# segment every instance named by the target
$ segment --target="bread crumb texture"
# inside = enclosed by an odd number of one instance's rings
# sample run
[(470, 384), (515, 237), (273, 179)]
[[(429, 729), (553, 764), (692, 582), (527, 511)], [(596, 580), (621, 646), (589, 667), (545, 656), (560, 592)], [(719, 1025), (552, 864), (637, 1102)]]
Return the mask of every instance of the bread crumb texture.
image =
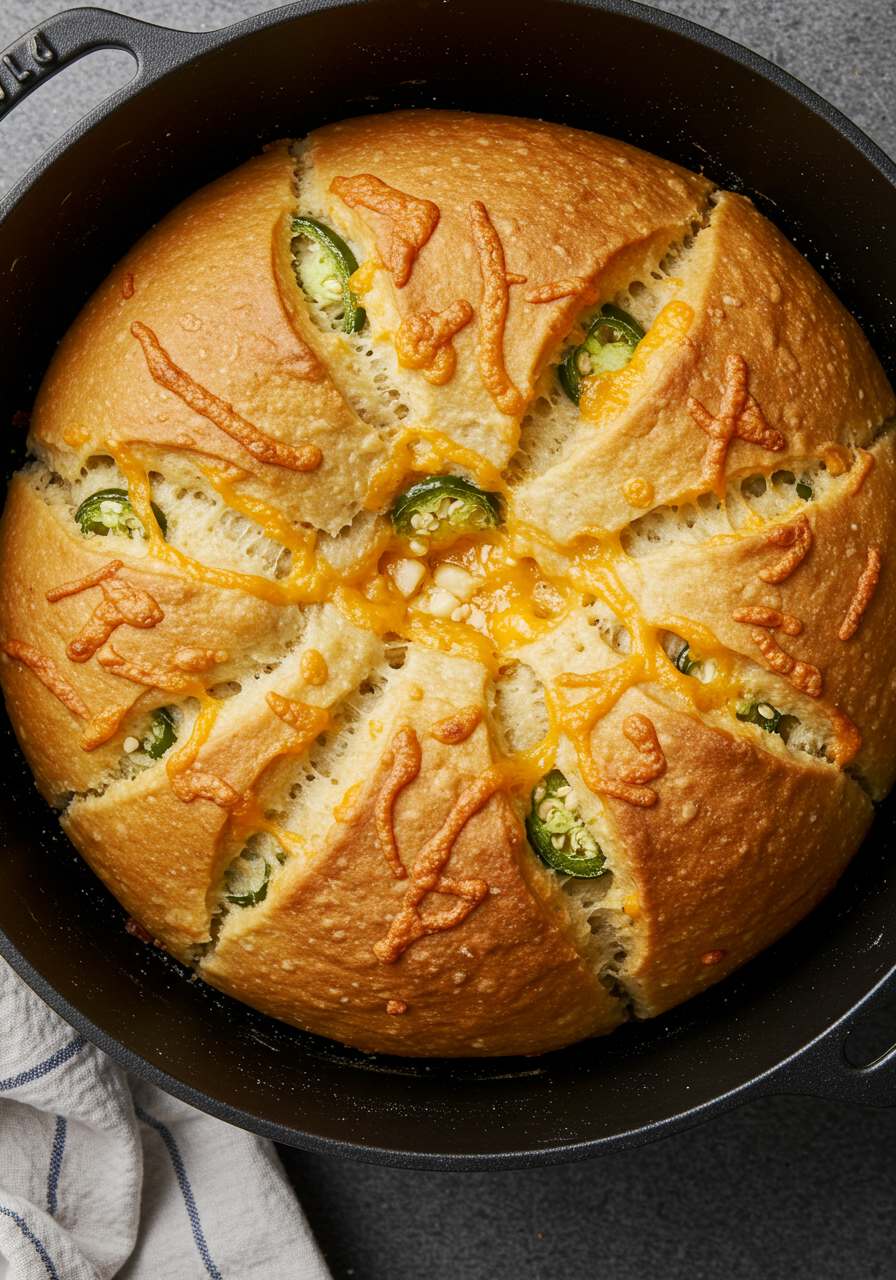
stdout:
[(413, 110), (340, 122), (266, 152), (198, 192), (147, 233), (99, 288), (59, 345), (33, 407), (29, 463), (13, 478), (0, 530), (0, 674), (10, 716), (38, 784), (72, 841), (141, 931), (219, 989), (295, 1026), (371, 1052), (452, 1057), (542, 1053), (667, 1009), (728, 975), (792, 927), (838, 880), (896, 775), (896, 581), (891, 570), (896, 512), (893, 394), (862, 332), (803, 258), (748, 200), (629, 144), (540, 121)]

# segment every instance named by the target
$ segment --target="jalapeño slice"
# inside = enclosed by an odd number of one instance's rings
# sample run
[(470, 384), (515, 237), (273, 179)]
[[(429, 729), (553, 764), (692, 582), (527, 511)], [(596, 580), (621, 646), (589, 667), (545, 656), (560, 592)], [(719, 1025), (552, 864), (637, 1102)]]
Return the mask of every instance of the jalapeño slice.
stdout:
[(159, 760), (178, 740), (171, 708), (162, 707), (154, 711), (149, 728), (141, 743), (141, 748), (152, 760)]
[(554, 769), (537, 784), (532, 793), (532, 808), (526, 819), (527, 835), (534, 850), (547, 864), (560, 873), (575, 878), (594, 878), (606, 873), (605, 857), (586, 823), (578, 816), (577, 807), (569, 808), (565, 802), (573, 791), (562, 772)]
[[(111, 488), (98, 491), (85, 500), (76, 511), (74, 518), (79, 525), (85, 537), (91, 534), (133, 537), (136, 531), (143, 537), (148, 536), (129, 499), (127, 490)], [(163, 536), (167, 534), (167, 521), (164, 512), (153, 502), (152, 510)]]
[(317, 250), (296, 265), (301, 288), (323, 307), (342, 301), (342, 331), (348, 334), (360, 332), (366, 322), (366, 313), (358, 304), (358, 299), (350, 290), (348, 282), (350, 277), (358, 268), (357, 260), (349, 247), (332, 229), (312, 218), (303, 216), (294, 219), (292, 225), (293, 237), (302, 236), (313, 242)]
[(398, 498), (390, 514), (395, 533), (409, 537), (431, 537), (442, 538), (466, 532), (496, 527), (501, 521), (501, 504), (499, 494), (486, 492), (467, 479), (451, 475), (428, 477), (414, 485)]
[(751, 701), (747, 699), (741, 699), (736, 705), (736, 713), (739, 720), (757, 725), (768, 733), (779, 733), (781, 724), (785, 718), (785, 714), (766, 701)]
[(605, 304), (590, 326), (583, 342), (571, 351), (560, 367), (560, 381), (568, 397), (578, 405), (586, 378), (603, 373), (611, 373), (623, 368), (629, 363), (639, 342), (645, 335), (645, 331), (631, 315), (611, 304)]
[(240, 881), (240, 891), (226, 894), (226, 900), (232, 904), (243, 907), (255, 905), (265, 900), (271, 873), (271, 868), (269, 862), (263, 861), (262, 881), (253, 888), (242, 888), (242, 884), (247, 878), (247, 869), (241, 868), (237, 874)]
[(690, 656), (690, 647), (688, 643), (685, 643), (683, 648), (679, 652), (674, 661), (676, 668), (687, 675), (696, 664), (697, 660)]

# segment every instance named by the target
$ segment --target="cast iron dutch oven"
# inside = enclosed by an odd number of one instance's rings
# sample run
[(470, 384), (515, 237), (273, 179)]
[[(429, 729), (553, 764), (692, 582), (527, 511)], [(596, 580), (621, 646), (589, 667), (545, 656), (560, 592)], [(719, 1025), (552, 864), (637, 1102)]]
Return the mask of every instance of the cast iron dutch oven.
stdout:
[[(186, 195), (258, 151), (264, 142), (348, 116), (408, 106), (457, 107), (552, 119), (624, 138), (749, 194), (813, 262), (860, 321), (892, 378), (896, 372), (896, 268), (891, 229), (896, 223), (896, 167), (846, 119), (794, 79), (742, 48), (673, 16), (623, 0), (369, 0), (365, 3), (313, 1), (280, 8), (221, 31), (199, 34), (167, 30), (99, 9), (79, 8), (55, 16), (2, 54), (0, 114), (64, 65), (102, 46), (126, 49), (137, 61), (136, 77), (54, 146), (0, 206), (0, 399), (7, 422), (15, 409), (28, 409), (54, 346), (95, 286), (140, 234)], [(41, 800), (7, 726), (0, 802), (0, 952), (49, 1005), (121, 1064), (209, 1113), (286, 1143), (364, 1160), (423, 1168), (491, 1168), (567, 1161), (657, 1138), (768, 1093), (796, 1092), (881, 1105), (896, 1103), (896, 1050), (863, 1069), (850, 1066), (842, 1049), (848, 1032), (896, 988), (896, 871), (892, 859), (894, 803), (885, 804), (850, 871), (822, 907), (785, 939), (720, 986), (661, 1018), (542, 1058), (420, 1062), (363, 1055), (274, 1022), (194, 981), (173, 960), (124, 933), (122, 912), (76, 855)]]

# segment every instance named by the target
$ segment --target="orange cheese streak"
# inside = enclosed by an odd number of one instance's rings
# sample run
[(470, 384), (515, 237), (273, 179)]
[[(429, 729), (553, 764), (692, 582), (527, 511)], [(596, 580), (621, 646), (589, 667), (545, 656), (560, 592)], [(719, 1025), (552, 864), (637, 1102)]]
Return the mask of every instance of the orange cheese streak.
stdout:
[(688, 399), (688, 408), (696, 423), (710, 438), (702, 463), (701, 482), (719, 493), (723, 489), (725, 463), (729, 444), (734, 437), (755, 443), (768, 450), (781, 451), (787, 443), (782, 434), (768, 425), (757, 402), (747, 390), (747, 366), (743, 356), (732, 354), (727, 357), (725, 369), (726, 383), (717, 415), (710, 414), (700, 402), (692, 397)]
[(767, 606), (753, 606), (739, 609), (732, 612), (733, 620), (741, 623), (773, 629), (781, 629), (786, 635), (797, 636), (803, 631), (803, 623), (794, 617), (787, 615)]
[(206, 799), (223, 808), (231, 808), (240, 801), (239, 793), (221, 778), (195, 767), (200, 750), (207, 740), (218, 714), (219, 703), (202, 690), (202, 704), (189, 739), (185, 745), (170, 755), (166, 761), (166, 770), (172, 790), (182, 801), (189, 803), (198, 798)]
[[(488, 893), (488, 883), (480, 878), (460, 880), (442, 874), (455, 842), (465, 825), (488, 801), (503, 784), (503, 772), (500, 765), (492, 765), (464, 789), (439, 830), (423, 847), (415, 863), (401, 907), (391, 924), (387, 937), (374, 945), (373, 951), (382, 963), (394, 963), (413, 942), (429, 934), (449, 929), (460, 924)], [(458, 897), (457, 905), (429, 915), (424, 920), (419, 913), (419, 906), (430, 891)]]
[(637, 749), (642, 757), (642, 762), (630, 768), (619, 776), (623, 783), (643, 785), (654, 780), (666, 771), (666, 761), (653, 724), (647, 717), (641, 714), (633, 714), (623, 722), (623, 733)]
[(312, 471), (319, 467), (323, 457), (317, 445), (292, 446), (269, 436), (243, 418), (229, 405), (202, 386), (176, 364), (161, 345), (154, 332), (139, 320), (131, 324), (131, 333), (140, 343), (151, 375), (160, 386), (176, 395), (193, 411), (204, 417), (237, 442), (259, 461), (301, 472)]
[[(114, 674), (131, 681), (166, 692), (180, 694), (203, 693), (204, 689), (194, 678), (193, 672), (206, 670), (216, 662), (226, 660), (226, 654), (220, 656), (212, 651), (202, 651), (209, 656), (206, 665), (192, 665), (185, 669), (173, 669), (155, 666), (133, 659), (122, 657), (111, 644), (106, 644), (96, 655), (99, 664)], [(179, 667), (183, 655), (183, 650), (172, 658), (173, 667)]]
[(857, 465), (850, 479), (851, 489), (853, 496), (857, 495), (861, 489), (868, 475), (875, 465), (875, 458), (873, 454), (857, 447)]
[(473, 704), (459, 710), (452, 715), (436, 723), (429, 730), (430, 736), (446, 745), (456, 745), (466, 740), (473, 732), (482, 720), (482, 710)]
[(406, 726), (394, 735), (388, 753), (384, 759), (388, 772), (375, 804), (375, 824), (380, 848), (396, 879), (405, 879), (408, 873), (401, 860), (395, 839), (392, 812), (395, 799), (399, 791), (418, 776), (421, 765), (421, 752), (417, 735), (412, 727)]
[(801, 513), (792, 524), (776, 526), (762, 533), (762, 541), (767, 546), (788, 548), (783, 556), (772, 566), (758, 573), (759, 579), (770, 584), (777, 584), (785, 581), (799, 565), (808, 553), (812, 544), (813, 536), (807, 517)]
[(622, 779), (611, 779), (603, 776), (594, 759), (591, 746), (591, 736), (597, 721), (605, 716), (627, 689), (645, 680), (647, 675), (643, 655), (633, 654), (623, 662), (606, 670), (582, 676), (571, 673), (560, 674), (556, 684), (567, 687), (585, 687), (597, 685), (597, 691), (588, 698), (565, 709), (561, 716), (561, 726), (577, 751), (580, 771), (587, 786), (595, 794), (606, 794), (642, 807), (649, 807), (656, 803), (656, 793), (647, 787), (634, 785)]
[(625, 368), (615, 373), (599, 374), (586, 378), (580, 400), (580, 408), (583, 420), (600, 427), (628, 408), (640, 393), (648, 367), (655, 358), (667, 359), (688, 343), (687, 334), (694, 320), (694, 310), (684, 302), (672, 301), (662, 308), (645, 337), (638, 343), (633, 356)]
[(114, 560), (84, 578), (66, 583), (45, 593), (50, 604), (98, 586), (101, 590), (104, 598), (80, 632), (67, 646), (67, 654), (73, 662), (87, 662), (103, 646), (116, 628), (124, 624), (140, 629), (152, 628), (164, 619), (164, 613), (151, 595), (116, 577), (123, 564), (121, 560)]
[(580, 297), (584, 300), (594, 292), (591, 281), (586, 277), (579, 276), (567, 278), (547, 283), (532, 290), (526, 295), (526, 302), (533, 304), (544, 304), (570, 297)]
[(860, 577), (843, 622), (838, 633), (839, 638), (843, 641), (849, 640), (855, 633), (876, 589), (882, 565), (882, 556), (879, 548), (875, 546), (868, 546), (866, 566)]
[(92, 716), (90, 710), (77, 692), (62, 676), (53, 661), (34, 647), (15, 640), (7, 640), (0, 647), (7, 655), (27, 666), (46, 688), (74, 715), (89, 722), (82, 736), (80, 746), (86, 752), (92, 751), (113, 737), (129, 707), (118, 705), (108, 705)]
[(90, 710), (75, 689), (65, 680), (52, 660), (34, 647), (23, 642), (15, 640), (7, 640), (0, 646), (7, 655), (27, 666), (40, 681), (71, 713), (84, 720), (90, 717)]
[(406, 317), (396, 334), (395, 347), (399, 363), (405, 367), (420, 369), (427, 381), (434, 385), (444, 385), (450, 381), (456, 369), (457, 355), (451, 340), (473, 317), (473, 309), (467, 300), (459, 299), (441, 313), (426, 309)]
[(99, 711), (92, 719), (81, 740), (81, 748), (86, 752), (93, 750), (107, 741), (116, 733), (125, 714), (129, 710), (128, 706), (110, 704)]
[(820, 697), (822, 689), (822, 677), (820, 671), (813, 665), (795, 659), (778, 645), (774, 637), (756, 628), (751, 634), (754, 643), (762, 654), (769, 668), (783, 676), (796, 688), (814, 698)]
[(483, 291), (479, 309), (479, 332), (477, 352), (481, 380), (497, 406), (504, 414), (515, 415), (523, 410), (523, 398), (507, 373), (504, 362), (503, 341), (509, 302), (508, 285), (526, 282), (526, 277), (507, 272), (501, 241), (482, 202), (474, 201), (470, 206), (472, 238), (478, 255)]
[(377, 234), (377, 248), (397, 287), (402, 289), (409, 279), (416, 255), (434, 232), (440, 217), (439, 209), (433, 202), (415, 197), (391, 187), (374, 176), (366, 173), (350, 177), (337, 176), (331, 182), (329, 190), (338, 196), (351, 208), (365, 208), (389, 220), (391, 227), (389, 234)]

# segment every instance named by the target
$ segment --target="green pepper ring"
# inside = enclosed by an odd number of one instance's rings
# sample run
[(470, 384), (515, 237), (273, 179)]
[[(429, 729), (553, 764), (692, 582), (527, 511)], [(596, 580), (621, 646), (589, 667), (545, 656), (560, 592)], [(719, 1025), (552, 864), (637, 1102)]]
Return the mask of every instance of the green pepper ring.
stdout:
[(366, 312), (358, 304), (357, 298), (351, 291), (348, 284), (349, 278), (358, 268), (357, 260), (349, 247), (333, 230), (312, 218), (303, 216), (294, 219), (292, 225), (293, 237), (303, 235), (319, 244), (331, 257), (342, 285), (343, 320), (342, 331), (348, 334), (360, 332), (366, 322)]
[(484, 515), (483, 523), (474, 527), (484, 528), (497, 526), (501, 519), (501, 504), (500, 495), (483, 491), (470, 481), (453, 475), (429, 476), (414, 485), (397, 499), (390, 514), (395, 531), (406, 536), (415, 536), (416, 532), (410, 522), (413, 515), (417, 513), (421, 503), (437, 495), (474, 502)]
[[(787, 713), (781, 712), (770, 703), (763, 702), (762, 704), (756, 703), (751, 704), (749, 710), (743, 714), (737, 711), (737, 717), (741, 722), (753, 724), (770, 734), (780, 732), (780, 726)], [(770, 706), (774, 713), (772, 717), (762, 717), (758, 711), (759, 705)]]
[[(174, 746), (177, 740), (177, 735), (170, 707), (160, 707), (154, 712), (150, 730), (141, 742), (142, 749), (151, 759), (156, 760), (160, 759), (170, 747)], [(148, 747), (146, 744), (152, 731), (158, 727), (159, 731)]]
[(594, 354), (589, 344), (601, 328), (609, 327), (621, 332), (633, 351), (645, 335), (645, 331), (632, 316), (611, 304), (605, 304), (589, 328), (582, 343), (572, 350), (560, 366), (559, 374), (562, 387), (569, 398), (578, 406), (583, 388), (583, 378), (578, 369), (578, 358), (583, 351)]
[[(564, 775), (557, 769), (551, 771), (533, 788), (530, 813), (526, 816), (526, 831), (531, 846), (544, 862), (560, 873), (575, 878), (595, 878), (608, 873), (604, 854), (598, 848), (598, 854), (591, 858), (578, 857), (558, 850), (552, 844), (550, 836), (537, 816), (537, 810), (544, 801), (555, 795), (559, 787), (569, 785)], [(536, 802), (535, 793), (542, 784), (546, 789), (544, 795)]]
[(690, 646), (686, 642), (684, 646), (680, 651), (674, 661), (676, 668), (686, 675), (690, 673), (697, 660), (690, 657)]
[(271, 873), (271, 868), (269, 863), (265, 861), (265, 870), (262, 884), (256, 889), (243, 894), (225, 895), (228, 902), (240, 906), (248, 906), (255, 905), (265, 900)]
[[(94, 522), (90, 509), (94, 504), (98, 505), (105, 500), (110, 500), (124, 503), (134, 511), (127, 489), (108, 488), (96, 492), (82, 502), (75, 513), (74, 519), (81, 526), (82, 532), (85, 536), (92, 531), (91, 526)], [(163, 537), (167, 535), (167, 519), (163, 511), (153, 502), (151, 507)]]

